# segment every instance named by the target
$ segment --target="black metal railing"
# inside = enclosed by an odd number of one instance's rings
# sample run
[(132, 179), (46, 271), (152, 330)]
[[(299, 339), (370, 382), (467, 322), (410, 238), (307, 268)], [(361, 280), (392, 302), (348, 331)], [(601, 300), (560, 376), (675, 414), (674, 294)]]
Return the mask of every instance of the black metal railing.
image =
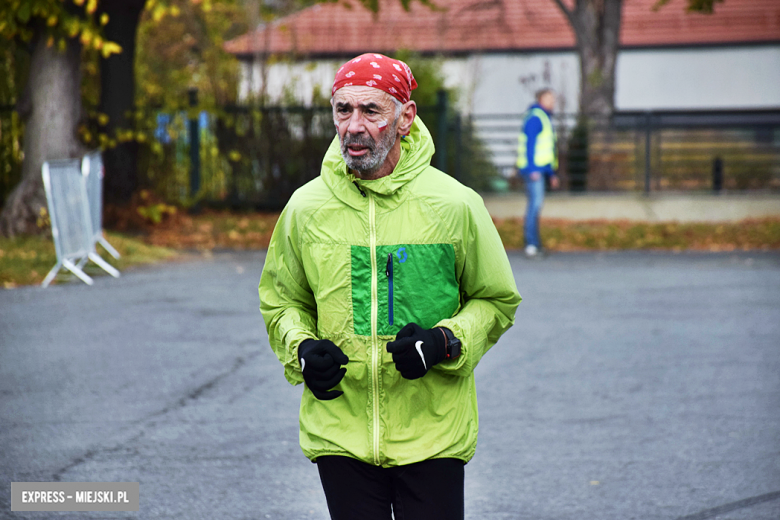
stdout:
[[(195, 97), (189, 110), (146, 109), (138, 111), (139, 161), (140, 184), (171, 203), (270, 209), (282, 208), (294, 190), (319, 174), (322, 157), (335, 134), (330, 107), (229, 106), (209, 111), (199, 111)], [(780, 190), (780, 110), (755, 111), (669, 112), (617, 112), (610, 118), (555, 114), (554, 121), (558, 133), (560, 173), (564, 188), (573, 191), (618, 191), (650, 192), (704, 190)], [(437, 151), (431, 163), (478, 191), (522, 189), (520, 183), (506, 181), (515, 171), (517, 139), (523, 120), (523, 114), (483, 114), (463, 117), (442, 96), (436, 106), (420, 107), (418, 113), (432, 133)], [(11, 107), (0, 107), (0, 195), (3, 201), (21, 178), (21, 149), (23, 125)]]
[[(780, 190), (780, 110), (760, 111), (656, 112), (617, 112), (611, 118), (597, 117), (584, 118), (573, 114), (555, 114), (554, 121), (558, 134), (560, 173), (565, 187), (572, 191), (619, 191), (722, 190)], [(517, 151), (517, 139), (523, 120), (523, 114), (489, 114), (473, 116), (479, 134), (492, 152), (493, 162), (505, 173), (513, 172)]]
[[(213, 206), (246, 207), (273, 210), (282, 208), (295, 189), (319, 175), (323, 156), (336, 134), (330, 107), (229, 106), (217, 111), (158, 113), (141, 118), (148, 122), (145, 132), (153, 137), (142, 147), (141, 157), (142, 184), (170, 202), (201, 203)], [(477, 189), (488, 189), (491, 181), (498, 173), (472, 127), (441, 100), (437, 106), (420, 108), (418, 114), (425, 122), (432, 134), (437, 149), (431, 163)]]

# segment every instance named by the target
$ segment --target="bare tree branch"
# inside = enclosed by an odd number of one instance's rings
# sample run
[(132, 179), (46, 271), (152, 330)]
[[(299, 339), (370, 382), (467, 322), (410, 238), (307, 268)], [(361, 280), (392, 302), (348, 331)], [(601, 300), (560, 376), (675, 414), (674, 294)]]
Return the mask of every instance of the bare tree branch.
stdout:
[(564, 4), (562, 0), (554, 0), (554, 1), (559, 8), (566, 16), (571, 22), (572, 19), (572, 11)]

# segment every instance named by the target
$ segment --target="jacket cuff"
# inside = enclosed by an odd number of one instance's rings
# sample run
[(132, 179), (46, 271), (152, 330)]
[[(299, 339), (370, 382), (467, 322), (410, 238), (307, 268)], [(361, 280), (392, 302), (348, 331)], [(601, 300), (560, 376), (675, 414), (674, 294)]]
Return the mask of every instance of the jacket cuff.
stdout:
[(439, 369), (454, 375), (467, 376), (473, 372), (474, 365), (470, 361), (470, 352), (474, 347), (474, 343), (480, 339), (470, 337), (458, 323), (457, 319), (451, 318), (439, 321), (434, 327), (443, 327), (449, 329), (461, 342), (461, 353), (459, 357), (455, 359), (445, 360), (434, 366), (434, 369)]
[(300, 362), (298, 358), (298, 348), (303, 341), (307, 339), (318, 339), (310, 331), (299, 329), (290, 331), (285, 335), (284, 342), (286, 346), (287, 358), (284, 363), (285, 373), (285, 377), (291, 384), (296, 385), (304, 382), (301, 369)]

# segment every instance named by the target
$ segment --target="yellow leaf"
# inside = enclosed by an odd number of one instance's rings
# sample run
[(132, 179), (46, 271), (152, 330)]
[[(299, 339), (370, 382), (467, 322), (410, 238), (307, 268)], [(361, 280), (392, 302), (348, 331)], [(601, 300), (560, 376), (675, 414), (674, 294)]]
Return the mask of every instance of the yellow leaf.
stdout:
[(52, 27), (53, 27), (57, 24), (58, 20), (58, 17), (55, 15), (51, 15), (47, 20), (47, 26)]
[(107, 13), (103, 13), (100, 17), (100, 24), (103, 26), (107, 25), (107, 24), (109, 21), (109, 16)]
[(87, 7), (86, 11), (90, 14), (94, 14), (97, 8), (97, 0), (88, 0)]
[(152, 12), (152, 17), (155, 22), (159, 22), (165, 15), (165, 10), (166, 12), (165, 7), (157, 5), (159, 6), (155, 6)]
[(51, 48), (54, 44), (54, 37), (50, 35), (47, 41), (47, 47)]
[(77, 6), (82, 6), (84, 4), (84, 0), (74, 0), (74, 4), (79, 5)]
[(117, 44), (113, 42), (105, 42), (102, 47), (101, 52), (104, 58), (106, 58), (112, 54), (117, 54), (122, 52), (122, 47)]
[(105, 126), (108, 122), (109, 120), (109, 116), (103, 113), (100, 113), (97, 118), (98, 122), (101, 126)]

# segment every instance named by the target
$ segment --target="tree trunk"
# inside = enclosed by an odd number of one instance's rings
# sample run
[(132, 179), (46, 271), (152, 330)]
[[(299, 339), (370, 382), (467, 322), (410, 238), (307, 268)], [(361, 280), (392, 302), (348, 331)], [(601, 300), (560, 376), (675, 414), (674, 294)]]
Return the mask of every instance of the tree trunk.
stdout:
[(82, 114), (81, 92), (81, 44), (77, 38), (67, 40), (66, 52), (59, 52), (55, 46), (47, 47), (47, 38), (40, 29), (33, 41), (29, 75), (24, 93), (21, 97), (30, 108), (21, 114), (26, 123), (23, 142), (24, 159), (22, 167), (22, 180), (9, 196), (0, 216), (0, 234), (7, 236), (23, 234), (37, 234), (48, 230), (37, 225), (42, 210), (47, 208), (41, 173), (43, 161), (77, 157), (85, 151), (77, 136), (77, 126)]
[(580, 95), (580, 114), (587, 116), (610, 116), (614, 110), (615, 76), (615, 68), (618, 49), (623, 0), (577, 0), (574, 8), (567, 8), (561, 0), (554, 0), (567, 17), (575, 33), (580, 61), (581, 80)]
[[(102, 130), (113, 138), (120, 130), (135, 130), (135, 121), (133, 115), (135, 99), (134, 61), (137, 30), (139, 22), (146, 0), (108, 0), (100, 3), (102, 13), (109, 14), (109, 21), (104, 30), (105, 38), (122, 46), (122, 52), (101, 60), (101, 88), (100, 111), (108, 116), (108, 123)], [(106, 150), (103, 157), (105, 170), (104, 198), (107, 202), (118, 203), (127, 203), (138, 186), (138, 173), (137, 169), (138, 143), (134, 140), (120, 141), (116, 147)]]

